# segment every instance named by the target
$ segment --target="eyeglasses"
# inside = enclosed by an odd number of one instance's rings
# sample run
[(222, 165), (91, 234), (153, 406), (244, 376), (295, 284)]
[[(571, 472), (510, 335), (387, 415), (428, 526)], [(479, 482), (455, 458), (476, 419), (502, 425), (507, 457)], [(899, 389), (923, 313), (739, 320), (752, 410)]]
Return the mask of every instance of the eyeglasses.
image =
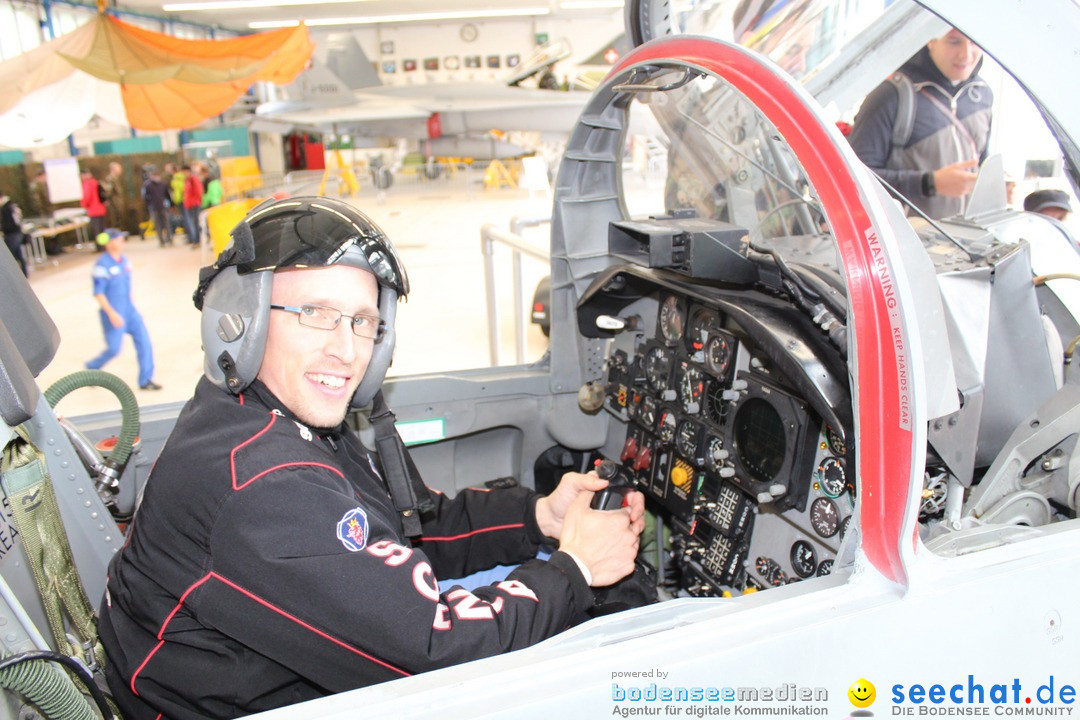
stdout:
[(300, 325), (329, 331), (337, 328), (343, 316), (349, 319), (353, 333), (359, 337), (369, 339), (379, 339), (385, 331), (385, 322), (376, 316), (361, 314), (350, 316), (344, 316), (342, 312), (334, 308), (316, 305), (287, 306), (271, 304), (270, 308), (284, 311), (296, 314)]

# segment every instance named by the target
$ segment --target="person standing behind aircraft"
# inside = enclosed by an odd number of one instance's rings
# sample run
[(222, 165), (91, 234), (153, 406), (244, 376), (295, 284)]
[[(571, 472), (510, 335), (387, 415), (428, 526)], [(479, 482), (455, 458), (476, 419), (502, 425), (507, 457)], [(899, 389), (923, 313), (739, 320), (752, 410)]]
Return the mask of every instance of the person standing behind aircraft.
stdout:
[(170, 185), (169, 198), (172, 210), (171, 214), (173, 223), (172, 226), (173, 231), (183, 226), (183, 193), (185, 180), (185, 176), (183, 172), (178, 170), (174, 163), (166, 163), (164, 167), (164, 172), (163, 181)]
[(855, 120), (848, 142), (862, 161), (931, 218), (938, 219), (961, 213), (974, 186), (978, 167), (987, 154), (993, 97), (990, 88), (977, 74), (982, 62), (982, 50), (959, 31), (952, 29), (940, 37), (932, 40), (901, 67), (899, 71), (867, 95)]
[(24, 238), (21, 225), (22, 217), (22, 211), (16, 202), (8, 197), (6, 193), (0, 192), (0, 228), (3, 232), (6, 244), (16, 260), (24, 276), (29, 275), (22, 246)]
[[(81, 205), (85, 210), (90, 220), (89, 227), (90, 237), (96, 238), (105, 230), (105, 218), (106, 212), (105, 197), (99, 183), (91, 169), (87, 168), (82, 171), (82, 194)], [(97, 245), (97, 251), (102, 251), (104, 247)]]
[(152, 219), (159, 241), (160, 246), (172, 245), (171, 223), (168, 210), (168, 202), (169, 188), (162, 179), (160, 174), (153, 168), (144, 184), (143, 189), (143, 194), (149, 214)]
[(116, 227), (129, 233), (133, 230), (130, 203), (127, 191), (123, 167), (120, 163), (115, 161), (109, 163), (109, 171), (102, 184), (107, 202), (107, 207), (110, 227)]
[(40, 217), (44, 218), (51, 217), (52, 213), (52, 204), (49, 195), (46, 172), (44, 170), (40, 170), (29, 184), (29, 194), (31, 202), (30, 212), (32, 217)]
[(206, 209), (220, 204), (223, 197), (223, 191), (220, 179), (214, 178), (209, 168), (204, 165), (201, 169), (202, 180), (205, 188), (205, 193), (202, 200), (202, 208)]
[(193, 247), (198, 245), (200, 241), (198, 216), (202, 205), (203, 193), (203, 185), (198, 173), (187, 165), (183, 165), (182, 170), (185, 176), (182, 203), (182, 208), (185, 231), (187, 235), (189, 244)]

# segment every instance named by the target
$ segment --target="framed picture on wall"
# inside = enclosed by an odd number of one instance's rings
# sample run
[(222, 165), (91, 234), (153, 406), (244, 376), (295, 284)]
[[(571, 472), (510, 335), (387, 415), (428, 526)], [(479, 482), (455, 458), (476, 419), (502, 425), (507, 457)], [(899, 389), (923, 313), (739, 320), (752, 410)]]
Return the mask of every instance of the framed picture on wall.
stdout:
[(439, 70), (439, 59), (435, 57), (424, 58), (423, 63), (424, 69), (427, 71), (435, 71)]
[(449, 70), (455, 70), (459, 69), (460, 65), (460, 61), (458, 56), (446, 56), (443, 61), (443, 65), (444, 69)]
[(488, 55), (487, 58), (487, 67), (490, 69), (497, 69), (501, 67), (501, 59), (499, 55)]
[(466, 68), (481, 68), (481, 57), (477, 55), (464, 56), (464, 64)]
[(520, 63), (520, 54), (512, 54), (506, 56), (506, 68), (513, 68), (517, 67)]
[(385, 55), (389, 55), (394, 53), (394, 41), (381, 41), (380, 47), (381, 53)]
[(391, 74), (396, 73), (397, 66), (396, 61), (392, 60), (382, 62), (382, 72), (386, 74)]
[(417, 68), (417, 61), (414, 59), (404, 59), (402, 62), (402, 68), (403, 72), (414, 72)]

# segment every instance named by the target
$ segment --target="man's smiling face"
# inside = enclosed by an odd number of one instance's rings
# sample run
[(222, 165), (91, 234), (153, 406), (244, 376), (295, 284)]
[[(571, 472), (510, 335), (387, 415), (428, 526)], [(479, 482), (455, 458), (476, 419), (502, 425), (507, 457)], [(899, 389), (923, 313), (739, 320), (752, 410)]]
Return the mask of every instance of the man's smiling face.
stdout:
[[(258, 377), (283, 404), (304, 423), (313, 427), (327, 428), (336, 426), (343, 420), (351, 399), (367, 368), (373, 349), (373, 340), (355, 336), (348, 318), (343, 316), (336, 329), (328, 330), (301, 326), (295, 313), (271, 310), (266, 346)], [(274, 273), (271, 304), (289, 306), (320, 305), (338, 309), (346, 316), (360, 314), (377, 315), (377, 282), (370, 272), (341, 264), (322, 268), (285, 270)]]

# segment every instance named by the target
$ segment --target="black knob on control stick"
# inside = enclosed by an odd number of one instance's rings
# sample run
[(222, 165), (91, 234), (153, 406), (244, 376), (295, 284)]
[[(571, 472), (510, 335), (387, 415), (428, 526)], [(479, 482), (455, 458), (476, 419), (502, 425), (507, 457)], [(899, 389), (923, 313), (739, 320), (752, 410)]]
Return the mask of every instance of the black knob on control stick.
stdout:
[(595, 469), (598, 476), (609, 481), (609, 485), (595, 494), (591, 502), (591, 508), (601, 510), (616, 510), (622, 507), (626, 496), (634, 489), (633, 483), (618, 464), (610, 460), (597, 461)]

